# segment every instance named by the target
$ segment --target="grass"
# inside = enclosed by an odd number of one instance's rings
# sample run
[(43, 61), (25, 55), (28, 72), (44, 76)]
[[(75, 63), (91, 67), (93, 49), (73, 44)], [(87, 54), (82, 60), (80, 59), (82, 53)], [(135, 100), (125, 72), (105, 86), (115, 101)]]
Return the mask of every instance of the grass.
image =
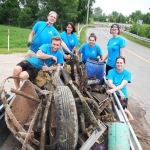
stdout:
[[(13, 53), (27, 52), (28, 48), (26, 45), (27, 43), (29, 34), (31, 30), (29, 29), (20, 28), (16, 27), (0, 25), (0, 53), (6, 54)], [(10, 39), (9, 42), (9, 52), (8, 49), (8, 28), (10, 32), (9, 39)]]
[(89, 28), (95, 28), (92, 26), (87, 26), (89, 27), (84, 27), (81, 32), (79, 42), (79, 44), (78, 49), (82, 44), (87, 42), (86, 34), (86, 30)]
[(128, 39), (129, 40), (144, 46), (150, 48), (150, 42), (148, 42), (142, 41), (131, 36), (124, 34), (126, 33), (121, 32), (121, 36), (122, 36)]

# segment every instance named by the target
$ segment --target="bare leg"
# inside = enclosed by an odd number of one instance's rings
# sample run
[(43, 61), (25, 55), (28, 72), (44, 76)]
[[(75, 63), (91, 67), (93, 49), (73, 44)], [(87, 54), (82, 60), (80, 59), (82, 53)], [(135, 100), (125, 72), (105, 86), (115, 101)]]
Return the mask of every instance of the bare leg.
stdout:
[[(19, 66), (15, 66), (13, 72), (13, 76), (19, 77), (20, 73), (22, 72), (22, 68)], [(14, 79), (14, 83), (16, 87), (16, 89), (18, 89), (20, 84), (20, 80), (18, 79)]]
[(130, 121), (133, 120), (134, 120), (134, 119), (131, 113), (128, 109), (125, 108), (124, 110), (127, 116)]

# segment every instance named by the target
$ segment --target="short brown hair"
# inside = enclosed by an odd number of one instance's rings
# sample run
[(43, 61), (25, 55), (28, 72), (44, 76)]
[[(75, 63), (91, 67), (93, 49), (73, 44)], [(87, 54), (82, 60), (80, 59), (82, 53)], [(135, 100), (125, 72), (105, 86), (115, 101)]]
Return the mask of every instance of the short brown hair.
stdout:
[(62, 41), (60, 37), (56, 36), (53, 36), (51, 42), (51, 44), (53, 40), (58, 41), (60, 41), (61, 44), (61, 40)]
[(122, 59), (125, 64), (125, 57), (121, 56), (118, 56), (116, 59), (116, 63), (118, 59)]

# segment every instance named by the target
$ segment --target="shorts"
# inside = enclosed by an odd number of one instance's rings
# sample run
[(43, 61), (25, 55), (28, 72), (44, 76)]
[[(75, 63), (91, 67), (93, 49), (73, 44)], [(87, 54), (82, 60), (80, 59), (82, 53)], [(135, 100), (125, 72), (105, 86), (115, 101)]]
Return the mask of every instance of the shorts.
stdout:
[(25, 55), (24, 59), (27, 60), (27, 59), (33, 57), (31, 56), (35, 56), (35, 52), (31, 50), (28, 50), (28, 51)]
[(26, 71), (29, 75), (29, 79), (33, 82), (38, 74), (38, 71), (39, 73), (40, 69), (38, 69), (31, 65), (27, 60), (24, 60), (22, 61), (16, 65), (21, 67), (23, 71)]
[(126, 98), (123, 100), (122, 101), (120, 96), (118, 96), (118, 98), (123, 108), (123, 109), (127, 108), (128, 102), (128, 98)]
[(106, 77), (108, 75), (108, 71), (114, 68), (115, 67), (112, 67), (106, 64)]

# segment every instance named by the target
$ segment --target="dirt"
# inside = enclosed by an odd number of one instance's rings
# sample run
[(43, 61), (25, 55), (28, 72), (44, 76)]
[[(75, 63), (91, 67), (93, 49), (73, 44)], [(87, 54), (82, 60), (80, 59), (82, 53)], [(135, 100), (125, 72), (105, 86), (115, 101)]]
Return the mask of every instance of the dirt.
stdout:
[(145, 115), (146, 113), (140, 106), (136, 101), (135, 99), (131, 98), (129, 98), (129, 101), (128, 108), (132, 114), (134, 118), (134, 120), (130, 122), (135, 133), (137, 137), (137, 138), (139, 141), (143, 150), (149, 150), (150, 148), (150, 126), (147, 122), (145, 118)]

